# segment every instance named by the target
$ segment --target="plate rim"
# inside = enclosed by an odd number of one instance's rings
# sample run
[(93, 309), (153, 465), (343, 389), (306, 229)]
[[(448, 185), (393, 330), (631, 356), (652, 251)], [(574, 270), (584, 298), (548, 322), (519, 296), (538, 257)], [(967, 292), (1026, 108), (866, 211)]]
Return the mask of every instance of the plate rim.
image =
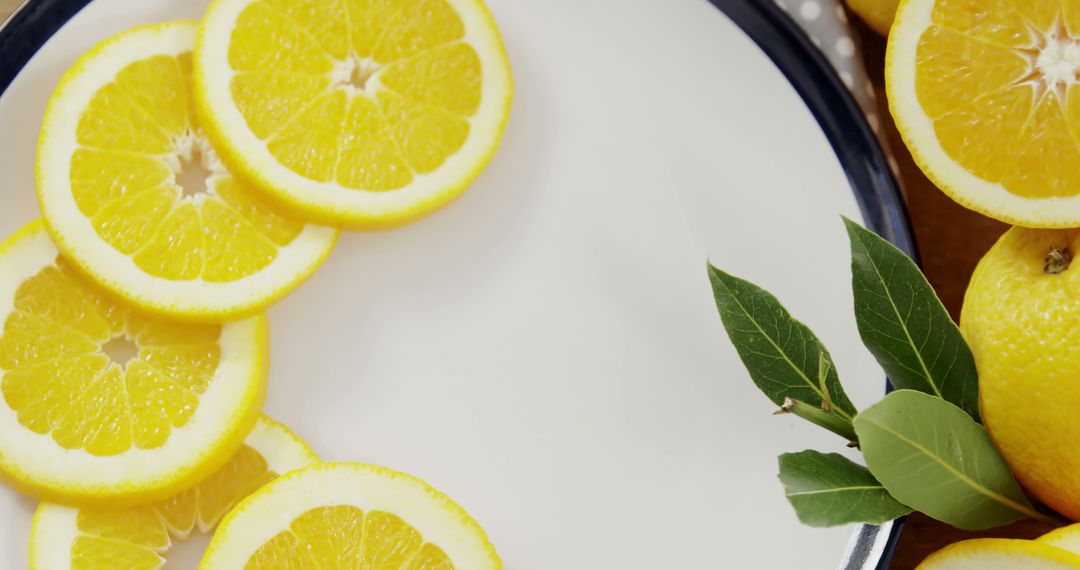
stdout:
[[(829, 141), (849, 182), (867, 227), (891, 242), (921, 265), (906, 205), (902, 198), (899, 185), (880, 142), (873, 132), (865, 115), (835, 69), (802, 28), (773, 0), (706, 0), (735, 23), (773, 62), (802, 98)], [(838, 566), (837, 570), (886, 570), (891, 562), (906, 516), (879, 526), (862, 524), (857, 527)], [(886, 379), (885, 392), (893, 389)]]
[[(847, 178), (867, 227), (880, 234), (918, 262), (918, 256), (906, 206), (883, 149), (854, 98), (831, 65), (803, 31), (773, 0), (706, 0), (735, 23), (773, 62), (802, 98), (826, 136)], [(0, 97), (4, 93), (28, 62), (56, 32), (92, 0), (24, 0), (0, 25)], [(903, 517), (880, 526), (860, 525), (855, 531), (838, 567), (844, 570), (882, 570), (888, 567), (904, 522)]]

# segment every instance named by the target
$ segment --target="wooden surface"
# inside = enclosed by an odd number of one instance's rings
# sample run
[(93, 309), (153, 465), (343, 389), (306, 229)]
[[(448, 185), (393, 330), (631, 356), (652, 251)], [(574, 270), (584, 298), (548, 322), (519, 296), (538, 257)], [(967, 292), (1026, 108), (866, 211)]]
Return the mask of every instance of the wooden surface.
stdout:
[[(882, 120), (883, 127), (887, 129), (891, 145), (899, 164), (910, 215), (924, 270), (954, 318), (958, 318), (964, 290), (976, 262), (1007, 226), (960, 207), (935, 188), (921, 173), (907, 154), (890, 120)], [(952, 542), (978, 536), (1034, 537), (1049, 529), (1044, 524), (1023, 522), (985, 533), (959, 531), (920, 515), (913, 515), (908, 521), (899, 543), (892, 568), (898, 570), (910, 570), (930, 553)], [(866, 28), (859, 25), (869, 74), (879, 92), (883, 118), (888, 117), (882, 82), (882, 67), (885, 41)], [(22, 0), (0, 0), (0, 21), (20, 4)]]
[(0, 21), (4, 20), (15, 8), (21, 4), (22, 0), (0, 0)]

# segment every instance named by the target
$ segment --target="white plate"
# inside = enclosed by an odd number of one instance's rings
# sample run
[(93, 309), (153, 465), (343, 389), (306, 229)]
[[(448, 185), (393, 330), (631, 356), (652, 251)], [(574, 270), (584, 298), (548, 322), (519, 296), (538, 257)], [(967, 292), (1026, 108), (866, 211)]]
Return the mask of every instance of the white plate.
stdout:
[[(488, 0), (506, 41), (516, 80), (516, 97), (506, 137), (492, 165), (460, 201), (420, 223), (389, 233), (346, 234), (325, 266), (301, 289), (272, 309), (273, 363), (266, 412), (296, 429), (326, 459), (374, 462), (416, 474), (454, 497), (485, 527), (509, 569), (828, 568), (839, 562), (852, 528), (810, 529), (799, 525), (775, 477), (777, 453), (806, 449), (841, 450), (842, 442), (792, 418), (771, 416), (774, 407), (751, 384), (716, 315), (705, 270), (706, 258), (771, 290), (830, 347), (853, 401), (864, 407), (882, 394), (882, 372), (859, 342), (851, 310), (847, 245), (839, 214), (862, 219), (843, 169), (819, 125), (790, 83), (750, 38), (706, 0)], [(203, 0), (96, 0), (48, 40), (0, 98), (0, 233), (9, 233), (38, 215), (32, 184), (34, 150), (45, 103), (63, 70), (98, 40), (137, 24), (200, 16)], [(3, 488), (0, 492), (0, 568), (23, 568), (32, 501)], [(195, 568), (198, 546), (185, 548), (170, 560), (170, 568)]]

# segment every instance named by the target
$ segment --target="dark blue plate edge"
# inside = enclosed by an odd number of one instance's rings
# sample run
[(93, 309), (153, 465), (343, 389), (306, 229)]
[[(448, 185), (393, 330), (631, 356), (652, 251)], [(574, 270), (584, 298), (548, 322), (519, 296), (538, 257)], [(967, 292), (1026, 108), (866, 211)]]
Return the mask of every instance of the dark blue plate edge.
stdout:
[[(849, 181), (867, 226), (890, 241), (918, 262), (918, 254), (905, 203), (883, 150), (859, 106), (830, 63), (800, 27), (772, 0), (708, 0), (746, 33), (770, 58), (801, 96), (829, 140)], [(903, 518), (888, 524), (888, 535), (881, 546), (880, 528), (864, 525), (857, 530), (840, 567), (844, 570), (886, 570), (891, 560), (904, 522)], [(875, 551), (881, 554), (874, 561)], [(892, 388), (886, 383), (886, 392)]]
[(856, 101), (826, 58), (797, 24), (771, 0), (707, 0), (744, 31), (773, 61), (800, 95), (820, 125), (835, 152), (852, 188), (868, 227), (889, 240), (906, 253), (917, 260), (917, 252), (905, 204), (883, 150)]
[[(823, 55), (795, 23), (770, 0), (707, 0), (724, 13), (756, 42), (785, 75), (806, 103), (832, 146), (849, 181), (868, 227), (889, 240), (917, 260), (917, 253), (904, 202), (901, 198), (898, 186), (879, 143), (854, 99)], [(51, 36), (92, 0), (26, 0), (0, 27), (0, 96), (4, 93), (22, 69)], [(902, 518), (890, 526), (889, 535), (879, 561), (869, 560), (875, 547), (877, 533), (868, 527), (858, 531), (844, 566), (845, 570), (869, 569), (886, 570), (903, 524)]]
[(0, 85), (0, 95), (4, 92), (26, 64), (51, 36), (91, 0), (26, 0), (0, 27)]

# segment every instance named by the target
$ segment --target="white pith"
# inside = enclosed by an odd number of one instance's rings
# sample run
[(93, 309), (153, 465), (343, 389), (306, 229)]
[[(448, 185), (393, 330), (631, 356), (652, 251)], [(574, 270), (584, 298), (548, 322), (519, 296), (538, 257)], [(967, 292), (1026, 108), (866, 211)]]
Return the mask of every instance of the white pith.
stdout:
[[(251, 311), (284, 293), (317, 267), (333, 247), (339, 232), (335, 229), (308, 224), (292, 243), (278, 249), (276, 259), (256, 273), (232, 282), (210, 282), (201, 279), (178, 281), (150, 275), (137, 266), (131, 256), (122, 253), (101, 239), (88, 218), (79, 209), (72, 195), (70, 183), (70, 158), (78, 147), (75, 134), (81, 112), (99, 89), (112, 81), (120, 70), (130, 63), (156, 55), (174, 56), (193, 50), (197, 25), (193, 22), (177, 22), (171, 24), (144, 28), (107, 41), (93, 57), (82, 59), (67, 75), (49, 105), (42, 131), (38, 157), (38, 190), (42, 209), (61, 248), (86, 272), (107, 288), (139, 305), (156, 311), (195, 316), (233, 316)], [(164, 157), (175, 175), (182, 168), (178, 156), (189, 156), (197, 150), (215, 174), (226, 173), (207, 139), (200, 133), (191, 133), (174, 141), (176, 154)], [(194, 200), (206, 199), (195, 195)]]
[(457, 568), (473, 570), (489, 570), (501, 567), (488, 548), (486, 539), (474, 522), (465, 523), (462, 518), (468, 516), (446, 497), (434, 491), (413, 477), (380, 468), (358, 464), (327, 463), (312, 466), (278, 479), (238, 504), (220, 525), (199, 570), (223, 570), (243, 567), (258, 548), (279, 533), (288, 528), (292, 521), (307, 511), (321, 506), (352, 505), (366, 512), (377, 510), (397, 515), (421, 534), (425, 541), (439, 546)]
[[(35, 514), (30, 543), (31, 570), (71, 570), (71, 544), (81, 534), (77, 525), (78, 509), (42, 502)], [(283, 474), (318, 462), (318, 457), (288, 429), (265, 416), (261, 416), (244, 442), (267, 460), (268, 468), (275, 473)]]
[[(372, 96), (375, 91), (374, 87), (378, 84), (375, 76), (382, 68), (370, 57), (362, 58), (350, 53), (345, 59), (334, 61), (334, 68), (329, 74), (332, 86), (340, 89), (344, 89), (349, 96), (362, 95)], [(365, 79), (364, 85), (357, 85), (354, 79), (359, 76)]]
[(1038, 53), (1036, 57), (1035, 66), (1047, 84), (1066, 84), (1070, 85), (1077, 82), (1077, 75), (1080, 70), (1080, 45), (1072, 38), (1062, 38), (1050, 36), (1045, 38), (1046, 45)]
[[(0, 403), (0, 468), (22, 484), (48, 489), (50, 493), (91, 498), (120, 497), (132, 492), (149, 493), (179, 483), (214, 457), (228, 441), (239, 440), (237, 431), (247, 428), (250, 411), (260, 403), (265, 373), (266, 320), (261, 315), (224, 325), (219, 338), (220, 362), (194, 413), (184, 426), (175, 428), (163, 446), (152, 449), (133, 448), (114, 456), (96, 456), (84, 450), (63, 448), (48, 434), (37, 434), (20, 423), (16, 411)], [(14, 309), (14, 298), (19, 285), (29, 277), (55, 262), (58, 252), (40, 222), (35, 222), (24, 235), (0, 252), (0, 327)], [(0, 376), (7, 372), (0, 367)]]
[[(462, 20), (465, 30), (463, 41), (473, 46), (481, 62), (483, 85), (478, 110), (469, 118), (470, 134), (463, 147), (430, 174), (414, 174), (412, 182), (403, 188), (386, 191), (371, 191), (348, 188), (333, 182), (318, 182), (302, 176), (282, 165), (270, 153), (266, 143), (253, 134), (232, 98), (229, 86), (234, 73), (229, 64), (228, 52), (232, 29), (237, 18), (252, 0), (215, 0), (202, 23), (199, 50), (196, 54), (196, 74), (206, 78), (204, 95), (211, 119), (219, 123), (221, 132), (230, 133), (226, 143), (233, 158), (246, 164), (245, 170), (264, 187), (288, 201), (319, 215), (338, 219), (344, 223), (363, 222), (377, 223), (382, 219), (392, 219), (405, 212), (430, 209), (445, 201), (447, 192), (465, 190), (454, 185), (467, 183), (487, 161), (498, 141), (507, 113), (506, 101), (513, 88), (501, 41), (489, 22), (486, 10), (478, 0), (447, 0)], [(364, 61), (351, 56), (330, 73), (332, 81), (350, 94), (359, 91), (345, 80), (343, 74)], [(377, 73), (367, 81), (364, 93), (375, 93), (382, 88)]]
[[(936, 136), (934, 125), (921, 106), (916, 91), (916, 56), (919, 41), (924, 31), (932, 25), (932, 15), (936, 0), (908, 0), (901, 5), (889, 37), (887, 66), (889, 97), (889, 104), (904, 139), (916, 160), (938, 186), (948, 190), (956, 200), (972, 208), (1013, 223), (1038, 227), (1068, 227), (1080, 225), (1080, 197), (1021, 197), (1007, 190), (1002, 184), (986, 180), (973, 174), (947, 154)], [(1056, 32), (1033, 31), (1033, 49), (1029, 60), (1032, 72), (1029, 77), (1039, 95), (1063, 97), (1065, 87), (1077, 82), (1080, 69), (1080, 47), (1075, 38)]]

